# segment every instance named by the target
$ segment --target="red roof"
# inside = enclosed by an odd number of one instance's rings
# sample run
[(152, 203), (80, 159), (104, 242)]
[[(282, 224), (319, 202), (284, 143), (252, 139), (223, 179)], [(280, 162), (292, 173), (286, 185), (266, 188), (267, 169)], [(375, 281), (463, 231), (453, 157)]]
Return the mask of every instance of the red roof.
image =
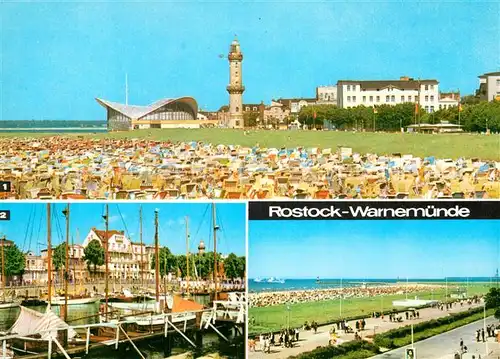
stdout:
[[(101, 241), (103, 241), (105, 240), (106, 232), (105, 230), (98, 230), (95, 228), (93, 228), (94, 233), (98, 236)], [(124, 231), (112, 230), (108, 230), (108, 237), (107, 239), (111, 238), (114, 235), (124, 235)]]

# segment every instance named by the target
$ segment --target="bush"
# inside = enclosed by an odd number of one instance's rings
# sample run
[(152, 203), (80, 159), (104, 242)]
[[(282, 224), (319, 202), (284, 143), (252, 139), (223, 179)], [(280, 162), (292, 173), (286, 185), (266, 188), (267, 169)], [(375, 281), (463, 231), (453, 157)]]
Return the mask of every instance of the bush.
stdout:
[[(414, 325), (413, 328), (414, 335), (418, 333), (429, 331), (429, 335), (419, 335), (419, 340), (435, 335), (430, 330), (444, 326), (449, 326), (455, 323), (456, 324), (465, 325), (457, 322), (466, 320), (482, 313), (484, 308), (476, 308), (467, 311), (449, 315), (449, 316), (431, 320)], [(408, 325), (401, 328), (393, 329), (381, 334), (377, 334), (374, 339), (374, 343), (380, 347), (392, 349), (402, 346), (406, 341), (401, 339), (411, 336), (411, 325)], [(446, 330), (454, 329), (452, 327)]]
[(379, 348), (375, 345), (362, 340), (358, 341), (352, 341), (342, 344), (338, 346), (329, 346), (319, 347), (310, 352), (306, 352), (294, 357), (289, 358), (296, 359), (329, 359), (333, 357), (344, 356), (349, 355), (349, 358), (355, 359), (353, 358), (361, 359), (369, 357), (379, 353)]

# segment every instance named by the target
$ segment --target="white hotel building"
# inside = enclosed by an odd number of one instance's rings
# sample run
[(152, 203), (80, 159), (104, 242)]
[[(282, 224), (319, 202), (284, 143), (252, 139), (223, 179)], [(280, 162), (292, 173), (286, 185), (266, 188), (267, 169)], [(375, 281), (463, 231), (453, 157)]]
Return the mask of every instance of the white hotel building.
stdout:
[[(154, 252), (154, 248), (143, 244), (142, 252), (143, 258), (141, 262), (141, 244), (133, 242), (128, 238), (123, 231), (112, 230), (108, 230), (108, 238), (107, 238), (109, 258), (109, 275), (110, 279), (132, 280), (137, 280), (141, 278), (141, 264), (142, 262), (142, 271), (146, 280), (152, 280), (154, 271), (151, 268), (151, 263)], [(86, 237), (82, 245), (85, 249), (92, 240), (97, 240), (104, 248), (106, 240), (106, 232), (103, 230), (99, 230), (92, 228)], [(101, 266), (98, 270), (100, 277), (104, 278), (104, 271), (105, 267)]]
[(417, 80), (407, 77), (402, 77), (398, 80), (363, 81), (351, 80), (339, 80), (337, 83), (337, 106), (341, 108), (349, 108), (361, 105), (371, 107), (382, 105), (394, 105), (404, 103), (413, 103), (418, 102), (420, 108), (424, 109), (428, 112), (433, 112), (439, 110), (439, 102), (440, 98), (438, 84), (438, 80)]

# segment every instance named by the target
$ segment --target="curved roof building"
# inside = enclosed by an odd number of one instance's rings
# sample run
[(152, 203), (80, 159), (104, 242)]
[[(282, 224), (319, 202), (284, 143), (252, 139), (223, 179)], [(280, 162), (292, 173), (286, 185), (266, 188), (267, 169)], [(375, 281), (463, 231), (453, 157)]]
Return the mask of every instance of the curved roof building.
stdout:
[(196, 100), (191, 97), (182, 97), (175, 99), (163, 99), (146, 106), (127, 105), (96, 98), (96, 101), (101, 105), (106, 108), (107, 114), (108, 130), (125, 130), (145, 128), (164, 128), (187, 127), (200, 127), (197, 123), (197, 116), (198, 108)]

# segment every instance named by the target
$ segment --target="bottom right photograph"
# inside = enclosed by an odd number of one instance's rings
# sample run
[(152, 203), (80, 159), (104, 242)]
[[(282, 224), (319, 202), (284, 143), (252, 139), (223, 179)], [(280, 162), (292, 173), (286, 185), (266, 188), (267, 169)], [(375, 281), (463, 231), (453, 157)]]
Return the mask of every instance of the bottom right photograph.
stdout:
[(500, 221), (495, 219), (441, 220), (437, 219), (321, 220), (288, 219), (284, 220), (254, 220), (250, 218), (248, 230), (249, 268), (248, 358), (342, 358), (347, 359), (376, 358), (475, 358), (498, 358), (500, 354), (500, 295), (498, 269), (499, 261)]

